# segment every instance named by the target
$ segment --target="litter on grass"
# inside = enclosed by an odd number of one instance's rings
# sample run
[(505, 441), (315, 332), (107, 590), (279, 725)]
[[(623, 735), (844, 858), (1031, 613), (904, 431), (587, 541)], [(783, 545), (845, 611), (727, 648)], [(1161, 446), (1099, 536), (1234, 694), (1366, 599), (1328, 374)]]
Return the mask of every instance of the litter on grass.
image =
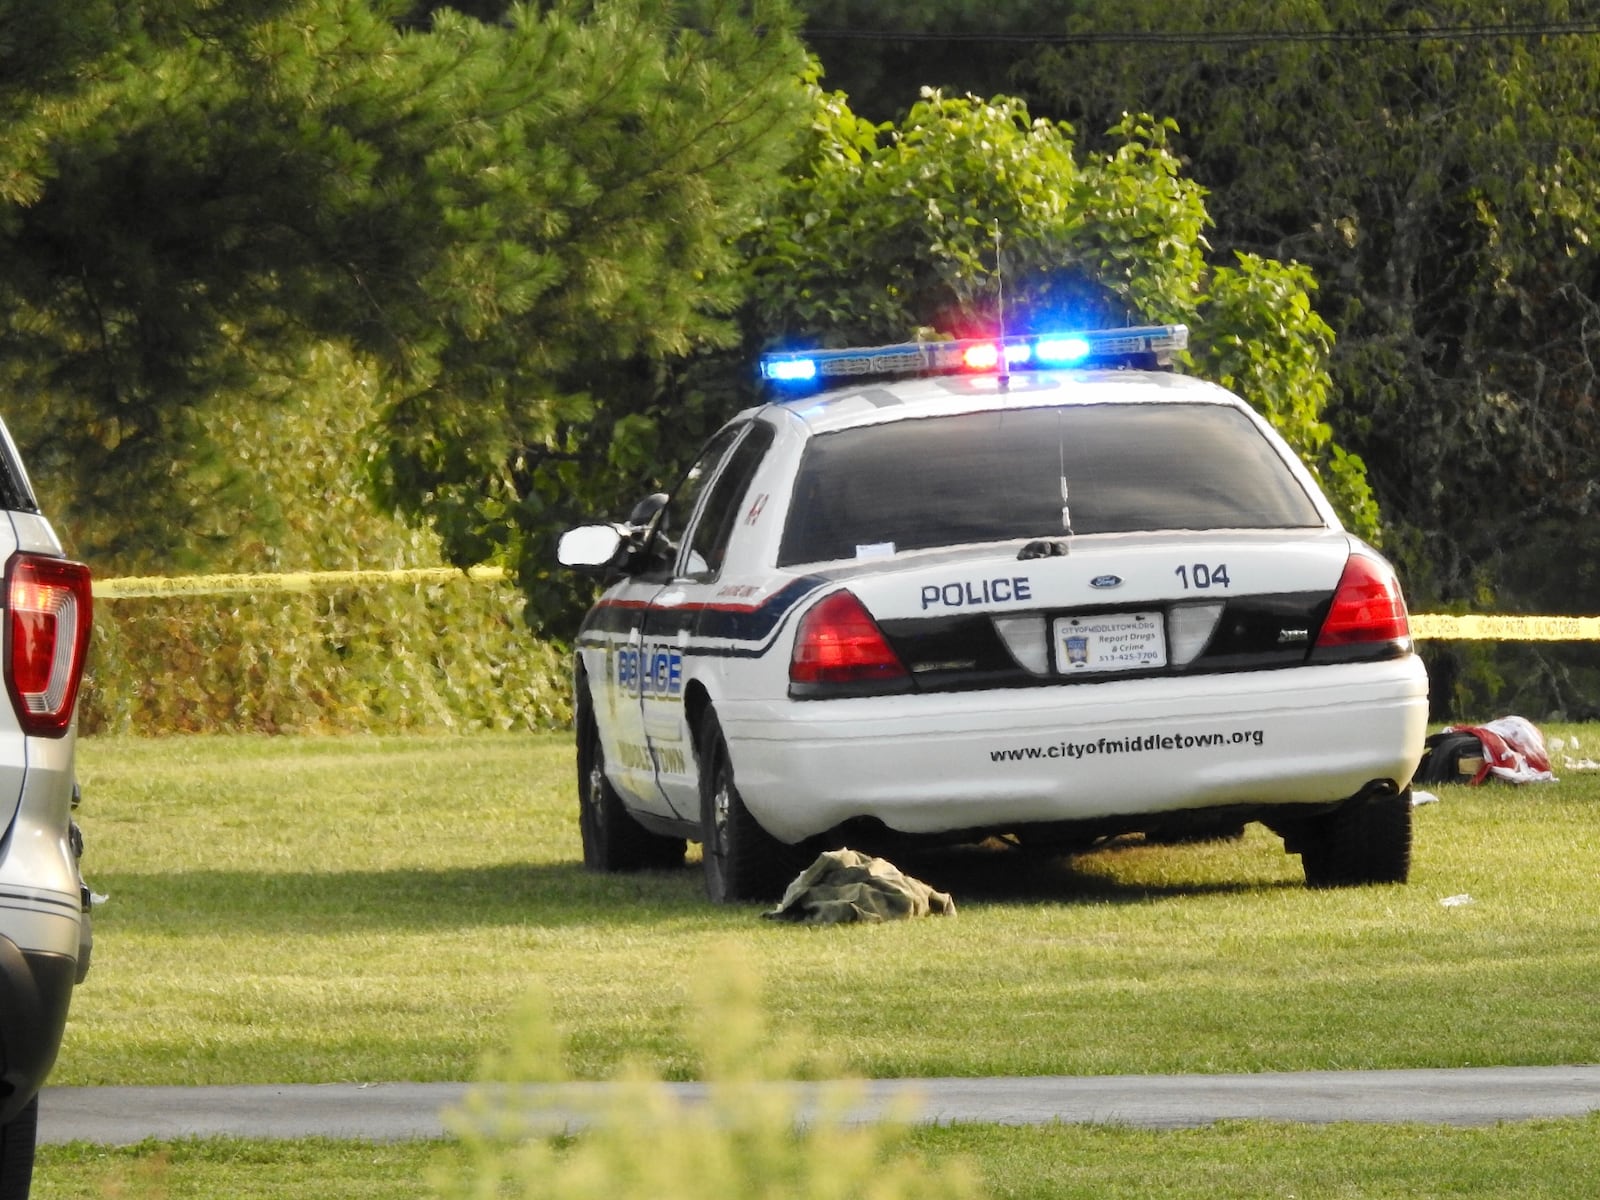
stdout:
[(1576, 758), (1565, 752), (1570, 749), (1574, 754), (1582, 754), (1581, 741), (1575, 736), (1568, 739), (1554, 737), (1549, 740), (1549, 746), (1552, 754), (1560, 754), (1563, 768), (1568, 771), (1589, 771), (1600, 770), (1600, 762), (1586, 755)]
[(1479, 725), (1452, 725), (1427, 738), (1416, 777), (1419, 781), (1431, 783), (1445, 782), (1478, 785), (1490, 779), (1519, 784), (1556, 781), (1543, 735), (1530, 721), (1518, 716), (1507, 716)]
[(764, 914), (767, 918), (805, 924), (826, 924), (882, 921), (932, 915), (955, 915), (954, 899), (905, 874), (886, 860), (848, 849), (824, 852), (789, 885), (778, 907)]

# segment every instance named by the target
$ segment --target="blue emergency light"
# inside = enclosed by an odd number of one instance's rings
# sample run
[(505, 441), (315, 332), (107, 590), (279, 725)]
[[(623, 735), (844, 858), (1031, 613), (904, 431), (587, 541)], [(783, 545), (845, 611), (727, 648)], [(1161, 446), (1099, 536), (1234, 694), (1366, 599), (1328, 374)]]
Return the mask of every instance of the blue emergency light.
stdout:
[(873, 347), (775, 352), (760, 357), (761, 377), (779, 384), (811, 384), (827, 378), (899, 374), (935, 374), (959, 372), (1000, 373), (1002, 352), (1006, 368), (1145, 365), (1170, 366), (1174, 355), (1187, 347), (1188, 329), (1184, 324), (1022, 335), (991, 339), (915, 342)]
[(816, 361), (808, 356), (774, 361), (769, 364), (763, 361), (763, 373), (765, 377), (781, 382), (804, 382), (813, 380), (817, 377), (818, 369)]

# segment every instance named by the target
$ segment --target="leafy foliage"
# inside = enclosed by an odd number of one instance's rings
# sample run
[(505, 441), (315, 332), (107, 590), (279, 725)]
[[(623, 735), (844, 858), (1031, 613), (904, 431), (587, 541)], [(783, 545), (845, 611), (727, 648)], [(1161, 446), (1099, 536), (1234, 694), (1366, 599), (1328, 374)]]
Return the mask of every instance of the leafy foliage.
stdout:
[[(1, 193), (0, 370), (29, 456), (57, 478), (84, 555), (127, 571), (208, 562), (223, 548), (188, 531), (191, 513), (241, 502), (237, 469), (208, 436), (218, 415), (270, 397), (323, 344), (346, 348), (380, 378), (389, 435), (378, 483), (387, 500), (436, 525), (454, 562), (475, 562), (506, 546), (515, 564), (543, 562), (549, 509), (577, 499), (610, 464), (613, 428), (629, 416), (627, 381), (647, 362), (725, 337), (724, 314), (737, 298), (727, 237), (746, 223), (800, 113), (802, 55), (781, 0), (598, 1), (514, 6), (493, 26), (441, 8), (426, 31), (405, 28), (409, 7), (392, 0), (267, 0), (221, 7), (124, 5), (100, 42), (80, 52), (43, 19), (23, 23), (43, 81), (95, 78), (67, 101), (18, 89), (9, 130), (25, 141), (48, 129), (49, 147), (23, 160), (27, 182)], [(537, 595), (542, 572), (528, 565), (521, 582)]]
[(41, 194), (49, 169), (49, 141), (63, 125), (73, 127), (83, 120), (81, 69), (111, 48), (114, 42), (111, 0), (67, 0), (47, 6), (29, 4), (24, 0), (6, 0), (0, 7), (5, 36), (0, 41), (0, 126), (8, 135), (0, 139), (0, 205), (29, 204)]
[[(1080, 31), (1193, 31), (1243, 40), (1144, 42), (1135, 55), (1071, 45), (1038, 55), (1030, 72), (1031, 93), (1061, 116), (1097, 124), (1130, 107), (1174, 114), (1184, 125), (1178, 145), (1209, 194), (1223, 248), (1303, 261), (1321, 282), (1318, 309), (1338, 334), (1327, 415), (1365, 462), (1414, 602), (1560, 612), (1595, 611), (1596, 592), (1546, 585), (1600, 550), (1595, 514), (1600, 503), (1600, 306), (1600, 263), (1594, 248), (1600, 169), (1589, 149), (1600, 135), (1600, 44), (1585, 34), (1463, 36), (1459, 30), (1490, 25), (1537, 27), (1580, 15), (1568, 4), (1516, 3), (1487, 12), (1466, 0), (1438, 0), (1377, 12), (1355, 0), (1303, 0), (1277, 5), (1093, 0), (1070, 27)], [(1547, 685), (1518, 697), (1542, 711), (1582, 711), (1584, 689), (1541, 653)], [(1488, 672), (1451, 673), (1468, 708), (1511, 700)], [(1318, 34), (1365, 32), (1378, 35), (1352, 40)]]
[[(563, 527), (666, 483), (702, 438), (752, 393), (743, 350), (777, 338), (902, 337), (919, 326), (958, 332), (995, 323), (996, 229), (1013, 322), (1066, 312), (1102, 323), (1175, 318), (1196, 326), (1195, 365), (1231, 377), (1320, 471), (1358, 531), (1375, 528), (1361, 460), (1333, 443), (1324, 416), (1330, 334), (1310, 305), (1311, 276), (1258, 253), (1211, 262), (1204, 191), (1184, 173), (1170, 122), (1118, 117), (1104, 153), (1076, 153), (1071, 127), (1032, 119), (1020, 101), (925, 96), (898, 127), (874, 125), (804, 82), (806, 61), (784, 0), (566, 0), (457, 9), (406, 0), (251, 0), (243, 4), (107, 5), (77, 0), (58, 14), (22, 13), (5, 51), (26, 68), (0, 86), (0, 122), (9, 139), (0, 204), (0, 368), (14, 425), (76, 550), (104, 573), (371, 563), (374, 558), (501, 562), (513, 571), (532, 627), (559, 638), (583, 603), (579, 584), (553, 570), (553, 538)], [(370, 486), (384, 505), (438, 534), (394, 555), (329, 523), (297, 529), (297, 514), (324, 515), (296, 478), (277, 427), (320, 405), (338, 411), (351, 381), (360, 381), (364, 425), (327, 428), (335, 446), (368, 480), (341, 477), (339, 503)], [(346, 619), (364, 627), (374, 614), (339, 602), (327, 637), (272, 657), (286, 693), (339, 673)], [(311, 719), (290, 703), (262, 726)], [(168, 636), (203, 628), (186, 612)]]
[[(447, 337), (425, 379), (390, 407), (386, 494), (439, 528), (452, 561), (471, 562), (503, 549), (539, 619), (571, 602), (571, 580), (554, 575), (554, 536), (574, 520), (612, 506), (617, 476), (645, 459), (660, 362), (733, 336), (724, 317), (740, 297), (730, 237), (748, 222), (787, 150), (789, 133), (801, 114), (800, 55), (779, 5), (757, 2), (745, 21), (740, 4), (712, 2), (664, 9), (646, 4), (599, 4), (585, 24), (514, 10), (514, 37), (501, 48), (505, 118), (493, 138), (462, 148), (450, 177), (473, 183), (451, 197), (443, 217), (460, 225), (486, 221), (485, 236), (463, 240), (441, 264), (428, 290), (446, 301)], [(458, 98), (463, 120), (480, 112), (483, 98), (467, 91)]]
[[(370, 585), (312, 592), (100, 600), (79, 723), (86, 732), (393, 732), (423, 729), (547, 729), (570, 720), (566, 663), (555, 647), (533, 638), (523, 619), (524, 598), (513, 587), (462, 580), (447, 583)], [(240, 573), (438, 566), (439, 539), (373, 507), (366, 486), (366, 463), (380, 452), (372, 424), (379, 404), (374, 380), (347, 357), (326, 352), (309, 359), (301, 388), (271, 404), (214, 413), (205, 435), (237, 472), (239, 504), (196, 508), (189, 533), (200, 540), (228, 541), (228, 553), (212, 559), (217, 569)]]
[(463, 582), (449, 584), (389, 586), (366, 591), (341, 590), (318, 596), (267, 593), (236, 596), (102, 601), (96, 620), (95, 641), (79, 718), (85, 733), (354, 732), (554, 728), (570, 722), (565, 659), (552, 645), (532, 639), (522, 618), (523, 600), (514, 591)]
[(1015, 91), (1013, 76), (1033, 45), (1032, 34), (1057, 24), (1080, 5), (1062, 0), (803, 0), (804, 36), (823, 61), (829, 87), (849, 96), (853, 109), (875, 120), (903, 119), (922, 85), (958, 95), (970, 92), (986, 97)]
[(899, 125), (865, 122), (836, 94), (820, 96), (808, 162), (749, 240), (755, 277), (750, 322), (786, 345), (841, 345), (902, 340), (918, 327), (965, 336), (992, 335), (1004, 318), (1006, 329), (1180, 321), (1194, 326), (1193, 361), (1200, 371), (1235, 388), (1261, 410), (1322, 475), (1355, 530), (1375, 535), (1376, 513), (1360, 459), (1336, 445), (1323, 415), (1330, 394), (1326, 365), (1333, 334), (1309, 302), (1314, 282), (1308, 270), (1245, 254), (1233, 265), (1209, 264), (1205, 199), (1169, 145), (1175, 126), (1145, 117), (1126, 117), (1112, 129), (1107, 152), (1079, 155), (1069, 125), (1030, 118), (1024, 103), (1012, 98), (948, 97), (930, 90)]

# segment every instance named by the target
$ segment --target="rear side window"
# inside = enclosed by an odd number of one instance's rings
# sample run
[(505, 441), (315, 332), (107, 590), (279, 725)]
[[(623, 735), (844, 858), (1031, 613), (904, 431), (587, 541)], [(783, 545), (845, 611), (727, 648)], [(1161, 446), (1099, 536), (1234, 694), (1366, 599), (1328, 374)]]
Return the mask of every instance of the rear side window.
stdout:
[(906, 420), (816, 436), (805, 451), (780, 552), (781, 566), (968, 543), (1081, 534), (1168, 530), (1316, 527), (1323, 523), (1315, 505), (1273, 447), (1245, 414), (1226, 406), (1206, 404), (1111, 404), (966, 414)]
[(37, 512), (38, 506), (8, 435), (0, 431), (0, 508), (10, 511)]
[(732, 452), (706, 498), (691, 540), (690, 551), (683, 573), (701, 581), (713, 578), (720, 572), (727, 547), (737, 520), (742, 511), (743, 498), (775, 435), (771, 426), (758, 422)]

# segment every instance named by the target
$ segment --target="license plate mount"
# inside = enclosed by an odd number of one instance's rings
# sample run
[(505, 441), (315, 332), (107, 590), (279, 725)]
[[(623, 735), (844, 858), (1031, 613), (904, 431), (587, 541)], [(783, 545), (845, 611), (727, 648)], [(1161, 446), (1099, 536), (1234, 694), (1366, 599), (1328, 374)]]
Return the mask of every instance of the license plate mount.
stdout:
[(1154, 669), (1168, 665), (1163, 613), (1153, 611), (1065, 616), (1054, 619), (1053, 634), (1055, 669), (1062, 674), (1087, 674)]

